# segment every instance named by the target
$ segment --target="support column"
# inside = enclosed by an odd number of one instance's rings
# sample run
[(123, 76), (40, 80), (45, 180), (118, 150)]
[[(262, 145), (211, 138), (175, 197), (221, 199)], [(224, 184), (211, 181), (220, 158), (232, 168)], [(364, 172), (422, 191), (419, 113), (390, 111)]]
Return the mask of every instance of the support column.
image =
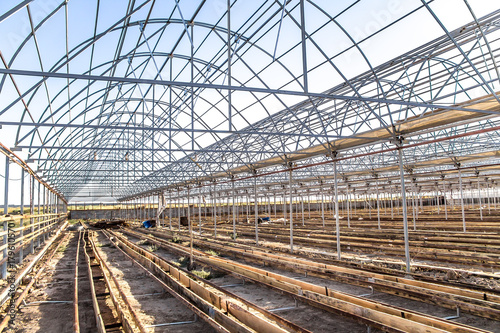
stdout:
[[(353, 194), (354, 206), (354, 216), (357, 216), (357, 204), (358, 200), (356, 198), (356, 194), (355, 187), (353, 187), (352, 196)], [(358, 193), (358, 197), (359, 199), (359, 195)]]
[(217, 214), (216, 207), (217, 209), (216, 194), (216, 185), (214, 180), (213, 187), (213, 211), (214, 229), (214, 236), (216, 239), (217, 235)]
[(283, 189), (283, 211), (284, 221), (284, 225), (286, 225), (287, 214), (286, 203), (286, 191), (284, 186), (282, 187)]
[(169, 194), (169, 230), (172, 230), (172, 212), (173, 208), (172, 201), (172, 192), (170, 189)]
[(311, 214), (310, 200), (311, 202), (310, 197), (310, 191), (311, 190), (307, 189), (308, 199), (308, 219), (312, 218), (311, 217), (310, 212)]
[(340, 236), (339, 215), (338, 193), (338, 189), (337, 170), (337, 164), (336, 160), (333, 161), (334, 171), (334, 187), (335, 203), (335, 207), (336, 229), (336, 238), (337, 252), (337, 256), (338, 260), (341, 260), (341, 255)]
[(391, 181), (389, 181), (389, 187), (390, 201), (391, 213), (391, 217), (392, 221), (394, 219), (393, 204), (393, 197), (392, 195), (393, 193)]
[(437, 206), (438, 214), (440, 214), (440, 202), (439, 204), (440, 199), (438, 187), (438, 183), (437, 182), (435, 183), (436, 189), (436, 198)]
[(247, 200), (246, 205), (246, 218), (248, 224), (249, 221), (249, 209), (250, 203), (249, 198), (249, 194), (248, 190), (244, 190), (246, 191), (246, 196)]
[(302, 226), (305, 226), (304, 215), (304, 198), (301, 194), (301, 204), (302, 220)]
[(292, 183), (292, 169), (290, 164), (289, 169), (289, 181), (290, 201), (290, 248), (290, 252), (293, 253), (293, 202)]
[[(34, 176), (30, 176), (30, 215), (33, 216), (34, 214), (34, 198), (35, 184), (35, 180)], [(34, 231), (34, 219), (32, 216), (30, 219), (30, 226), (31, 224), (30, 230), (30, 234), (33, 235)], [(32, 255), (34, 252), (34, 240), (32, 237), (30, 243), (29, 251)]]
[(489, 188), (488, 179), (489, 178), (485, 177), (486, 189), (487, 204), (488, 210), (488, 215), (491, 215), (490, 197), (489, 192)]
[(480, 182), (479, 173), (480, 172), (476, 171), (477, 178), (478, 192), (478, 201), (480, 213), (480, 219), (483, 220), (482, 202), (481, 193)]
[(255, 223), (255, 239), (257, 247), (259, 245), (258, 232), (258, 215), (257, 196), (257, 181), (256, 170), (254, 170), (254, 203)]
[(406, 266), (406, 270), (408, 273), (411, 272), (410, 262), (409, 241), (408, 225), (407, 214), (407, 209), (406, 196), (405, 183), (403, 166), (402, 155), (402, 146), (399, 146), (398, 152), (399, 164), (400, 173), (401, 187), (402, 204), (403, 214), (404, 239)]
[(181, 218), (181, 204), (180, 189), (178, 189), (177, 196), (177, 209), (178, 227), (179, 232), (181, 229), (180, 216)]
[(198, 209), (199, 219), (199, 233), (200, 237), (202, 234), (202, 230), (201, 225), (202, 227), (202, 220), (201, 222), (202, 216), (202, 209), (201, 211), (202, 203), (202, 198), (201, 187), (200, 187), (198, 199), (199, 199), (199, 205)]
[[(21, 211), (21, 215), (24, 216), (24, 197), (25, 179), (24, 181), (25, 176), (25, 172), (24, 167), (21, 171), (21, 200), (20, 205)], [(23, 240), (21, 239), (24, 235), (24, 231), (22, 228), (24, 223), (24, 219), (22, 217), (20, 220), (20, 228), (21, 228), (19, 236), (19, 246)], [(21, 263), (22, 262), (24, 257), (23, 248), (24, 247), (20, 246), (19, 255), (19, 263)]]
[(456, 164), (459, 169), (458, 170), (459, 180), (460, 196), (461, 208), (462, 214), (463, 228), (463, 232), (466, 232), (465, 214), (464, 209), (463, 192), (462, 179), (460, 165), (458, 162), (457, 164)]
[[(43, 214), (43, 211), (41, 211), (41, 206), (40, 208), (41, 202), (40, 194), (41, 192), (41, 183), (38, 183), (38, 194), (37, 198), (38, 210), (38, 215)], [(40, 217), (38, 217), (37, 220), (37, 231), (41, 230), (40, 229)], [(40, 245), (40, 235), (38, 235), (37, 238), (37, 247), (41, 246)]]
[(187, 213), (188, 225), (189, 229), (190, 241), (190, 270), (193, 266), (193, 238), (192, 225), (190, 217), (190, 208), (189, 210), (190, 204), (190, 189), (188, 185), (187, 188), (187, 207), (188, 205)]
[(234, 176), (232, 176), (232, 205), (233, 223), (233, 240), (236, 240), (236, 214), (235, 195), (235, 185)]
[(441, 175), (442, 181), (443, 194), (444, 200), (445, 219), (445, 220), (449, 220), (448, 219), (447, 203), (446, 196), (445, 177), (444, 175), (443, 175)]
[(321, 201), (321, 207), (322, 223), (324, 229), (325, 227), (324, 208), (324, 196), (322, 184), (324, 183), (320, 180)]
[(377, 215), (378, 227), (379, 231), (381, 229), (380, 212), (379, 194), (378, 183), (378, 175), (376, 174), (374, 174), (374, 176), (376, 180), (376, 190), (377, 208)]
[(347, 216), (348, 228), (350, 228), (350, 214), (351, 216), (350, 207), (350, 196), (349, 189), (350, 185), (347, 183), (348, 179), (346, 178), (345, 177), (346, 187), (346, 191), (347, 193), (346, 198), (347, 212)]

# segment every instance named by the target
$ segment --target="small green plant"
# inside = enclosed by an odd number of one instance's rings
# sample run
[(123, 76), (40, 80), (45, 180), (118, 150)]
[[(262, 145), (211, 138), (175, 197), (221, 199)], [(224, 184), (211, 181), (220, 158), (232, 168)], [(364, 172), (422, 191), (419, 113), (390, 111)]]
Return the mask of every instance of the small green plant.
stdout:
[(180, 267), (185, 267), (187, 266), (189, 262), (189, 258), (187, 257), (181, 257), (178, 259), (178, 263)]
[(207, 254), (213, 256), (220, 256), (218, 255), (220, 254), (215, 251), (211, 249), (208, 250), (204, 252)]
[(204, 279), (209, 279), (210, 275), (210, 272), (203, 269), (201, 270), (193, 270), (192, 273), (197, 276)]
[(143, 239), (139, 241), (138, 240), (137, 245), (150, 245), (149, 241), (147, 239)]
[(156, 244), (151, 244), (148, 248), (149, 251), (152, 252), (156, 252), (159, 248)]
[(99, 247), (109, 247), (112, 245), (109, 243), (97, 243), (96, 246)]
[(231, 234), (230, 238), (231, 236), (231, 239), (236, 240), (238, 238), (238, 234), (236, 233), (232, 234)]
[(60, 246), (57, 250), (57, 252), (61, 252), (61, 253), (66, 251), (67, 247), (67, 244), (65, 245)]
[(176, 243), (182, 243), (182, 239), (176, 235), (174, 234), (172, 237), (171, 242)]

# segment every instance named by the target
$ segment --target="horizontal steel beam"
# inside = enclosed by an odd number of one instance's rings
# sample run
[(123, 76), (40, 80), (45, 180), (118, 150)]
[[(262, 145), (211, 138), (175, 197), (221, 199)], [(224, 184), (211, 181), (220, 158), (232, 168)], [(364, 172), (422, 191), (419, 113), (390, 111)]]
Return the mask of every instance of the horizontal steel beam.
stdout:
[(391, 104), (434, 109), (456, 110), (482, 113), (489, 114), (490, 112), (478, 109), (472, 109), (453, 106), (438, 105), (430, 103), (424, 103), (408, 101), (369, 97), (358, 97), (342, 95), (285, 90), (253, 87), (235, 86), (216, 84), (162, 80), (138, 78), (106, 76), (53, 72), (34, 71), (2, 68), (4, 69), (0, 69), (0, 74), (20, 75), (25, 76), (49, 78), (77, 79), (89, 81), (122, 82), (122, 83), (143, 84), (166, 86), (189, 87), (209, 89), (239, 91), (280, 95), (287, 95), (326, 99), (333, 99), (349, 101), (359, 101), (386, 104)]
[[(188, 153), (197, 152), (213, 152), (219, 153), (224, 152), (228, 153), (251, 154), (268, 154), (271, 153), (267, 150), (258, 151), (256, 150), (243, 150), (211, 149), (209, 150), (204, 148), (194, 149), (175, 149), (151, 147), (138, 148), (130, 147), (101, 147), (103, 146), (96, 147), (74, 146), (76, 147), (62, 146), (38, 145), (21, 145), (16, 147), (26, 149), (30, 148), (35, 149), (44, 149), (67, 150), (73, 150), (106, 151), (159, 151), (184, 152)], [(288, 153), (287, 151), (282, 153)], [(294, 153), (296, 155), (300, 153)], [(58, 160), (55, 157), (54, 160)]]
[[(25, 126), (38, 127), (65, 128), (94, 129), (138, 131), (168, 132), (197, 133), (237, 134), (244, 135), (263, 135), (270, 136), (269, 132), (238, 130), (197, 129), (183, 128), (155, 127), (149, 127), (125, 125), (103, 125), (81, 124), (62, 124), (40, 123), (21, 122), (13, 121), (0, 121), (0, 126)], [(343, 137), (335, 135), (301, 133), (275, 132), (275, 133), (270, 134), (274, 136), (299, 137), (307, 137), (331, 139), (338, 139)]]

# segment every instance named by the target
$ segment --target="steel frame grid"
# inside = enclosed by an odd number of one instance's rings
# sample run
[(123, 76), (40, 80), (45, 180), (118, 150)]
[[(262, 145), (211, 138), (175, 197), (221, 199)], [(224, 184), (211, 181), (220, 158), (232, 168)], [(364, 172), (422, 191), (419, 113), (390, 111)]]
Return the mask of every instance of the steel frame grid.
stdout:
[[(479, 128), (493, 128), (498, 110), (473, 109), (456, 105), (479, 95), (490, 95), (498, 102), (494, 87), (499, 79), (497, 67), (500, 13), (496, 11), (478, 19), (467, 1), (473, 20), (455, 31), (448, 31), (431, 7), (434, 1), (422, 1), (421, 5), (384, 26), (366, 38), (358, 41), (338, 22), (360, 3), (356, 1), (334, 15), (313, 1), (264, 1), (238, 26), (231, 22), (228, 13), (237, 9), (241, 1), (231, 1), (214, 24), (196, 20), (211, 1), (199, 1), (190, 11), (182, 12), (186, 2), (172, 1), (167, 18), (155, 18), (155, 1), (137, 2), (130, 0), (124, 16), (98, 33), (99, 17), (107, 13), (96, 5), (94, 34), (71, 49), (67, 23), (65, 28), (66, 53), (48, 69), (44, 70), (37, 34), (61, 12), (68, 23), (68, 2), (62, 2), (35, 25), (30, 9), (37, 1), (26, 1), (1, 16), (0, 22), (28, 16), (32, 30), (8, 61), (2, 56), (0, 95), (9, 81), (14, 85), (22, 75), (36, 80), (31, 86), (16, 89), (19, 95), (0, 111), (0, 125), (18, 127), (15, 148), (28, 150), (27, 161), (35, 161), (56, 189), (69, 199), (87, 186), (103, 194), (123, 200), (168, 188), (233, 176), (238, 172), (251, 173), (260, 168), (261, 161), (272, 160), (262, 172), (273, 171), (290, 162), (289, 156), (312, 146), (324, 147), (321, 151), (293, 158), (313, 165), (326, 157), (316, 157), (336, 149), (329, 144), (334, 140), (347, 139), (384, 128), (389, 136), (341, 152), (348, 155), (358, 155), (387, 148), (402, 135), (394, 128), (412, 118), (422, 118), (438, 110), (473, 111), (478, 117), (440, 128), (429, 126), (428, 133), (407, 133), (409, 143), (445, 137)], [(423, 11), (429, 14), (443, 30), (444, 35), (378, 66), (373, 65), (363, 50), (363, 43), (404, 22), (407, 17)], [(407, 164), (433, 159), (443, 154), (457, 158), (476, 152), (496, 150), (497, 131), (476, 135), (473, 146), (461, 139), (404, 149)], [(324, 65), (332, 67), (343, 81), (337, 85), (319, 93), (309, 91), (307, 77)], [(353, 44), (335, 54), (329, 54), (315, 37), (334, 24)], [(351, 50), (359, 52), (369, 70), (351, 79), (335, 63), (340, 57)], [(349, 163), (342, 162), (338, 167), (354, 172), (398, 162), (394, 155), (383, 153)], [(302, 37), (280, 54), (276, 55), (283, 19), (299, 29)], [(16, 60), (32, 41), (36, 46), (40, 71), (20, 70)], [(94, 55), (101, 41), (114, 34), (119, 35), (113, 58), (94, 65)], [(294, 175), (294, 179), (331, 176), (331, 169), (315, 166)], [(325, 23), (309, 32), (304, 7), (320, 12)], [(286, 56), (296, 50), (302, 53), (301, 70), (296, 73), (287, 68)], [(266, 77), (277, 66), (287, 73), (288, 80), (276, 87)], [(78, 74), (69, 69), (86, 50), (91, 53), (87, 68)], [(250, 55), (257, 51), (265, 60), (260, 68), (251, 67)], [(274, 35), (279, 26), (273, 53), (263, 46), (262, 40)], [(220, 41), (209, 58), (204, 58), (203, 49), (215, 40)], [(250, 121), (255, 106), (261, 108), (267, 116), (257, 121)], [(35, 104), (40, 95), (46, 95), (46, 106), (35, 115)], [(250, 100), (245, 104), (227, 102), (239, 92)], [(160, 46), (167, 36), (175, 41), (171, 49), (164, 51)], [(309, 67), (312, 57), (311, 48), (320, 53), (322, 60)], [(23, 110), (18, 120), (12, 121), (11, 115), (21, 105)], [(250, 76), (238, 77), (238, 65), (250, 72)], [(53, 88), (61, 80), (67, 81), (62, 89)], [(220, 118), (215, 124), (208, 121), (215, 113)], [(271, 180), (280, 181), (281, 172)], [(272, 181), (261, 176), (259, 182)], [(194, 108), (203, 103), (205, 108)], [(175, 26), (177, 35), (171, 33)], [(237, 127), (238, 116), (242, 121)]]

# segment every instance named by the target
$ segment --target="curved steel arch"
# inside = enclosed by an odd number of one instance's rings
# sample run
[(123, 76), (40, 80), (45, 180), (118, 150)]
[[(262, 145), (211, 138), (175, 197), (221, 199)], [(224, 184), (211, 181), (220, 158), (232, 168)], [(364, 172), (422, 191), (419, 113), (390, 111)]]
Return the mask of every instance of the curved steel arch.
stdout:
[[(464, 16), (460, 30), (449, 30), (426, 1), (383, 24), (366, 36), (357, 39), (343, 20), (362, 5), (358, 0), (334, 11), (311, 0), (299, 0), (283, 4), (279, 1), (262, 1), (251, 5), (254, 11), (244, 12), (249, 5), (237, 0), (213, 18), (208, 14), (211, 1), (158, 3), (146, 0), (118, 8), (124, 13), (107, 20), (104, 8), (95, 8), (95, 21), (88, 24), (93, 32), (81, 40), (67, 31), (55, 31), (66, 40), (66, 50), (49, 61), (44, 55), (48, 53), (42, 31), (58, 25), (57, 12), (73, 8), (71, 2), (62, 2), (32, 26), (32, 33), (22, 39), (8, 61), (2, 58), (5, 68), (0, 84), (0, 96), (7, 97), (0, 115), (0, 123), (18, 128), (14, 146), (28, 149), (28, 159), (36, 161), (53, 183), (68, 197), (91, 185), (117, 198), (132, 197), (157, 190), (247, 174), (272, 172), (260, 180), (280, 185), (286, 178), (276, 171), (293, 162), (302, 165), (328, 162), (327, 155), (337, 151), (359, 157), (356, 163), (342, 162), (338, 167), (355, 180), (375, 166), (392, 165), (397, 162), (392, 151), (373, 155), (376, 151), (390, 151), (391, 141), (404, 135), (409, 142), (437, 139), (478, 128), (488, 131), (498, 125), (496, 107), (465, 110), (468, 105), (482, 105), (487, 102), (471, 102), (482, 90), (499, 103), (493, 84), (500, 80), (496, 58), (498, 54), (500, 12), (496, 10), (482, 17), (476, 16), (471, 2), (463, 1), (470, 16)], [(391, 28), (404, 25), (414, 13), (423, 13), (442, 28), (444, 35), (379, 65), (364, 51), (365, 42), (384, 36), (391, 37)], [(475, 135), (472, 146), (462, 139), (443, 141), (404, 150), (408, 165), (431, 160), (437, 156), (461, 157), (469, 153), (495, 151), (498, 132)], [(13, 66), (22, 66), (33, 43), (38, 53), (32, 58), (36, 68), (50, 68), (47, 76), (25, 80), (15, 74)], [(354, 49), (362, 57), (358, 65), (369, 70), (352, 77), (346, 74), (350, 70), (338, 65), (337, 59)], [(321, 85), (321, 93), (307, 90), (308, 76), (329, 67), (337, 77)], [(340, 32), (351, 44), (333, 53), (319, 34), (330, 29)], [(332, 170), (322, 164), (296, 172), (297, 180), (326, 179)], [(452, 113), (455, 103), (467, 117), (445, 124), (430, 122), (434, 113)], [(295, 34), (291, 42), (274, 56), (273, 52), (281, 37), (279, 28), (285, 20), (296, 30), (282, 34)], [(167, 75), (172, 82), (190, 81), (204, 86), (157, 86), (154, 81), (163, 81)], [(422, 130), (405, 133), (400, 129), (416, 119), (429, 122)], [(117, 81), (84, 80), (86, 74), (123, 78)], [(57, 79), (50, 73), (81, 74), (81, 78)], [(365, 143), (342, 149), (342, 142), (357, 140)], [(297, 92), (296, 97), (278, 93), (291, 87)], [(229, 10), (233, 12), (230, 30), (224, 23)], [(249, 88), (244, 92), (224, 87), (229, 80), (232, 86)], [(8, 20), (18, 19), (27, 14), (21, 9)], [(12, 89), (8, 82), (16, 85), (17, 97), (7, 95)], [(36, 4), (35, 0), (26, 7), (28, 14)], [(99, 51), (110, 55), (99, 59)], [(318, 24), (307, 25), (314, 19)]]

